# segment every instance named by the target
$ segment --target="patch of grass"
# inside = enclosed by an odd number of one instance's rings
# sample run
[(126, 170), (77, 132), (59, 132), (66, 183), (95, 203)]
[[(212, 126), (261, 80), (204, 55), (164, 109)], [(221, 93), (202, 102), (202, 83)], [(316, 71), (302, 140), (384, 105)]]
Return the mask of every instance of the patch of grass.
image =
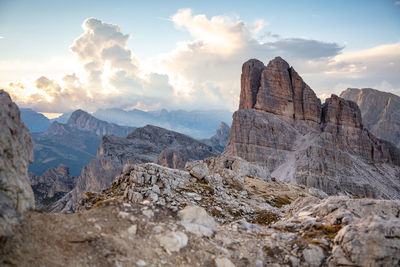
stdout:
[(286, 205), (291, 204), (292, 201), (287, 197), (278, 196), (264, 195), (263, 197), (265, 198), (268, 204), (274, 207), (281, 208), (281, 207)]
[(269, 257), (276, 257), (276, 256), (281, 254), (283, 251), (284, 250), (277, 247), (271, 248), (267, 246), (265, 246), (264, 245), (263, 250)]
[(335, 238), (335, 237), (337, 233), (341, 228), (341, 226), (339, 225), (323, 225), (323, 224), (313, 229), (315, 230), (305, 233), (304, 236), (306, 238), (314, 238), (318, 236), (324, 236), (327, 238), (331, 239)]
[(253, 214), (252, 218), (248, 220), (250, 223), (262, 225), (268, 225), (277, 221), (278, 221), (279, 217), (278, 215), (267, 210), (259, 210)]

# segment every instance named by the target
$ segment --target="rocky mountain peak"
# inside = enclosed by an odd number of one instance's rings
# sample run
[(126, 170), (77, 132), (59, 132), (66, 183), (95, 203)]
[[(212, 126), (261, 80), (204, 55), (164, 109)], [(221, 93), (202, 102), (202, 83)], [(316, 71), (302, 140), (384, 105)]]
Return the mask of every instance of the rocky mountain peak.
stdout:
[(87, 112), (79, 109), (72, 113), (67, 123), (68, 126), (84, 131), (90, 132), (94, 133), (99, 136), (109, 135), (111, 134), (119, 136), (124, 137), (130, 133), (134, 128), (134, 127), (119, 126), (119, 125), (100, 120), (95, 117), (91, 115)]
[(375, 137), (363, 127), (360, 110), (357, 104), (332, 94), (322, 106), (315, 93), (303, 80), (297, 72), (283, 58), (277, 57), (269, 62), (264, 69), (262, 62), (251, 60), (244, 63), (241, 81), (241, 96), (239, 110), (234, 113), (228, 144), (225, 149), (224, 154), (238, 156), (250, 162), (256, 162), (268, 167), (273, 176), (283, 181), (317, 187), (329, 194), (345, 193), (364, 197), (393, 198), (400, 198), (400, 184), (397, 177), (400, 173), (400, 152), (392, 145)]

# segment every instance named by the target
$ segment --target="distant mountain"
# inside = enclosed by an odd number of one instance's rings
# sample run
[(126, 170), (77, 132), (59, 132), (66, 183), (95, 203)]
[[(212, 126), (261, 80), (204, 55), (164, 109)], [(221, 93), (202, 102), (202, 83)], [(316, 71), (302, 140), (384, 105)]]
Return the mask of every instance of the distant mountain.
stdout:
[(95, 112), (93, 115), (98, 118), (106, 121), (129, 126), (142, 127), (149, 124), (161, 127), (188, 135), (195, 138), (208, 138), (214, 134), (220, 123), (222, 121), (228, 122), (229, 125), (232, 120), (232, 112), (225, 110), (192, 111), (176, 110), (168, 111), (164, 109), (159, 111), (153, 111), (147, 112), (135, 109), (134, 110), (126, 111), (114, 108), (115, 109), (101, 109)]
[(26, 126), (27, 126), (30, 132), (33, 133), (46, 131), (49, 127), (51, 123), (49, 119), (45, 116), (42, 114), (38, 113), (31, 109), (25, 108), (21, 108), (20, 110), (21, 114), (21, 118)]
[(400, 97), (391, 93), (381, 91), (369, 88), (358, 89), (354, 88), (349, 88), (342, 92), (340, 96), (346, 99), (357, 103), (360, 108), (362, 117), (363, 125), (376, 136), (380, 138), (391, 142), (400, 148)]
[(223, 152), (228, 141), (230, 130), (229, 126), (225, 123), (221, 122), (219, 127), (215, 135), (208, 139), (205, 139), (201, 140), (201, 142), (208, 145), (212, 147), (216, 150), (220, 152)]
[(34, 161), (29, 167), (29, 171), (39, 176), (50, 168), (55, 168), (62, 163), (69, 167), (72, 176), (79, 176), (82, 168), (89, 163), (92, 158), (96, 156), (97, 149), (104, 134), (124, 137), (135, 128), (120, 126), (102, 121), (81, 110), (76, 110), (71, 115), (66, 125), (55, 121), (51, 125), (44, 133), (33, 133), (32, 138), (34, 142)]
[(186, 135), (154, 126), (148, 125), (135, 130), (125, 138), (114, 136), (105, 136), (103, 137), (96, 157), (90, 161), (90, 163), (82, 169), (82, 173), (77, 180), (76, 187), (55, 204), (53, 211), (73, 211), (78, 200), (85, 191), (97, 192), (109, 186), (116, 176), (120, 174), (125, 164), (153, 162), (169, 167), (180, 168), (184, 168), (186, 162), (196, 160), (203, 159), (207, 157), (217, 156), (219, 153), (208, 146)]
[(68, 112), (64, 113), (60, 116), (56, 118), (49, 120), (52, 122), (56, 121), (57, 122), (66, 124), (69, 119), (71, 115), (74, 112), (70, 111), (72, 112)]
[(61, 198), (67, 193), (72, 190), (75, 185), (76, 178), (72, 177), (67, 166), (61, 164), (56, 168), (50, 168), (44, 173), (40, 176), (37, 176), (31, 173), (30, 172), (31, 185), (34, 193), (35, 199), (35, 208), (38, 210), (49, 211), (51, 204), (55, 202)]

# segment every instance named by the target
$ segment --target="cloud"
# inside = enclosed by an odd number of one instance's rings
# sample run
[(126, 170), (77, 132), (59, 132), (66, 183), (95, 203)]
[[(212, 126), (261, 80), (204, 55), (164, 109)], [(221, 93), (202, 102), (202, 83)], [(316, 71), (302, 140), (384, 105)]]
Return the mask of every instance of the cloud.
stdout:
[(84, 31), (73, 43), (70, 48), (75, 56), (83, 71), (79, 75), (75, 73), (64, 75), (56, 81), (44, 75), (32, 81), (18, 82), (12, 82), (8, 84), (8, 89), (15, 100), (22, 106), (27, 106), (43, 112), (64, 112), (79, 108), (83, 108), (90, 111), (94, 111), (99, 108), (116, 107), (124, 108), (140, 102), (149, 106), (162, 106), (158, 103), (172, 98), (173, 90), (168, 82), (168, 77), (151, 73), (145, 74), (141, 73), (138, 60), (126, 46), (128, 40), (130, 36), (122, 32), (119, 26), (112, 24), (105, 23), (97, 19), (89, 18), (84, 21), (82, 27)]
[[(78, 65), (74, 66), (75, 71), (62, 72), (60, 68), (57, 73), (64, 73), (57, 78), (49, 74), (38, 74), (45, 68), (31, 64), (25, 67), (27, 71), (37, 69), (35, 79), (17, 80), (8, 84), (7, 88), (20, 105), (27, 106), (43, 112), (62, 112), (80, 108), (93, 111), (99, 108), (117, 107), (126, 109), (136, 107), (148, 110), (164, 108), (175, 109), (227, 109), (236, 110), (239, 101), (241, 65), (250, 58), (258, 58), (265, 63), (277, 56), (284, 57), (322, 98), (333, 93), (339, 94), (346, 86), (363, 87), (383, 86), (397, 93), (400, 83), (400, 43), (388, 44), (359, 51), (346, 52), (342, 46), (335, 43), (303, 38), (287, 37), (267, 30), (267, 21), (257, 20), (247, 23), (235, 17), (221, 16), (208, 17), (203, 14), (193, 14), (192, 9), (180, 9), (169, 19), (177, 29), (188, 32), (192, 39), (177, 43), (175, 49), (167, 53), (158, 55), (146, 60), (141, 60), (126, 46), (131, 35), (123, 33), (118, 25), (111, 24), (92, 18), (85, 20), (82, 26), (83, 32), (71, 45), (70, 50), (75, 55)], [(17, 71), (24, 68), (17, 64), (14, 66), (0, 61), (0, 71), (9, 69)], [(51, 65), (54, 69), (63, 64), (57, 61)]]
[(190, 9), (182, 9), (170, 18), (177, 28), (188, 31), (194, 40), (179, 43), (176, 49), (162, 59), (162, 63), (166, 68), (172, 84), (176, 90), (186, 95), (189, 102), (192, 101), (198, 108), (213, 106), (227, 107), (233, 110), (238, 107), (241, 65), (250, 58), (257, 58), (266, 62), (278, 55), (287, 59), (291, 64), (304, 65), (306, 60), (320, 60), (338, 55), (344, 48), (334, 43), (329, 43), (306, 39), (294, 38), (283, 38), (279, 35), (266, 31), (261, 35), (262, 39), (266, 37), (274, 38), (268, 42), (263, 42), (255, 35), (263, 30), (264, 24), (258, 21), (249, 25), (242, 21), (222, 16), (216, 16), (208, 18), (204, 15), (194, 15)]
[(396, 1), (395, 0), (394, 5), (400, 5), (400, 1)]

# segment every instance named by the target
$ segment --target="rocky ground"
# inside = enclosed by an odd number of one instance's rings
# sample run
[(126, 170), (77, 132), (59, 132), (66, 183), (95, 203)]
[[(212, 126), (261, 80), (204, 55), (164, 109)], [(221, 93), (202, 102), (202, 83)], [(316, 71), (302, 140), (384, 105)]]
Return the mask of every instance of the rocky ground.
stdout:
[(16, 234), (3, 243), (1, 254), (2, 265), (26, 266), (247, 266), (397, 266), (400, 262), (400, 201), (363, 199), (356, 199), (345, 196), (328, 196), (319, 190), (311, 188), (307, 189), (274, 181), (263, 168), (236, 158), (219, 158), (187, 164), (185, 171), (166, 168), (152, 163), (125, 166), (123, 173), (115, 180), (111, 187), (99, 193), (91, 193), (80, 204), (80, 212), (72, 214), (48, 214), (31, 211), (26, 213), (23, 222), (18, 228)]

